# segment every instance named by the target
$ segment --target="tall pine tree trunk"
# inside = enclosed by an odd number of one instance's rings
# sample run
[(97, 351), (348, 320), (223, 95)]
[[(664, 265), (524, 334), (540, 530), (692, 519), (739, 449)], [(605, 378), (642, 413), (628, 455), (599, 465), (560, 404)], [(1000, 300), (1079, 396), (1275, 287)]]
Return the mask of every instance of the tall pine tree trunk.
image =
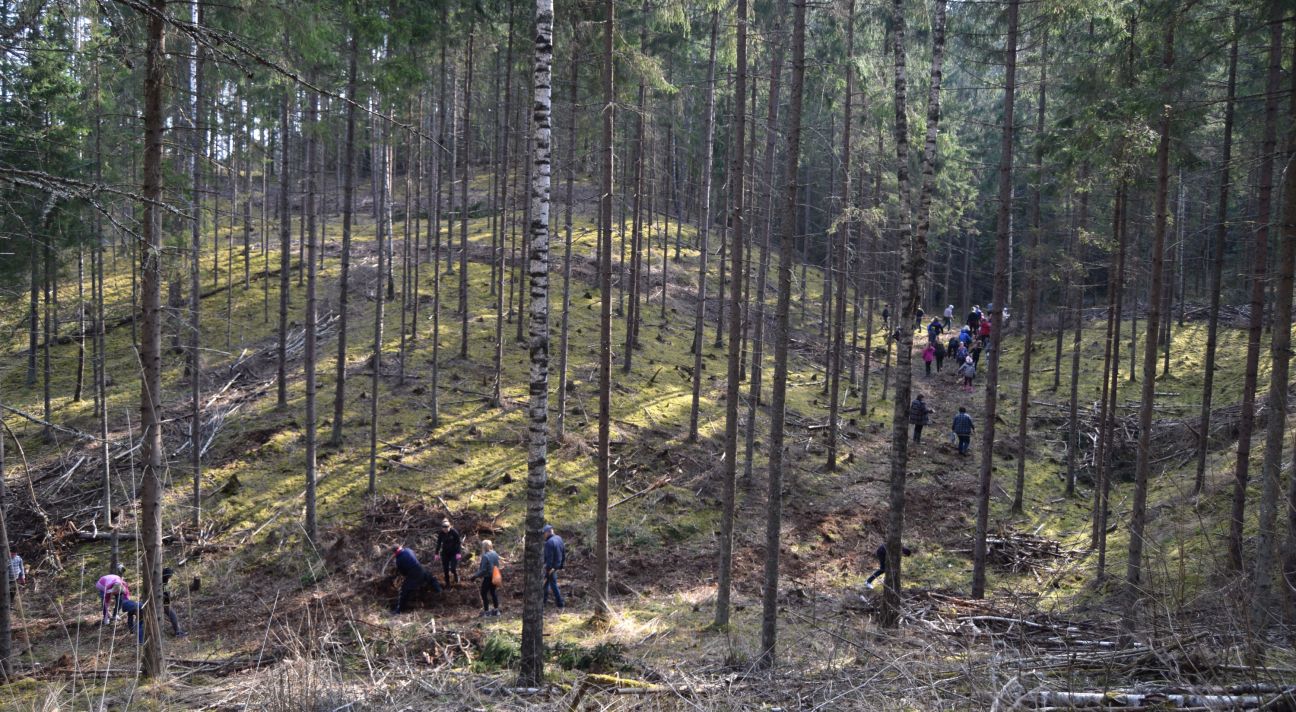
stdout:
[(318, 156), (317, 124), (319, 100), (317, 94), (311, 93), (304, 127), (306, 135), (306, 156), (305, 165), (307, 188), (303, 211), (307, 227), (306, 263), (306, 300), (304, 320), (304, 351), (303, 360), (305, 396), (304, 416), (305, 474), (306, 479), (304, 525), (308, 547), (316, 543), (316, 401), (317, 319), (316, 295), (318, 266), (317, 251), (319, 246), (316, 228), (316, 176)]
[[(191, 209), (191, 248), (189, 278), (190, 302), (190, 332), (188, 342), (188, 362), (190, 382), (190, 462), (192, 478), (190, 525), (196, 531), (200, 528), (201, 512), (202, 441), (201, 436), (201, 360), (200, 341), (201, 329), (200, 308), (201, 304), (200, 273), (203, 179), (202, 162), (205, 128), (198, 125), (199, 117), (203, 116), (205, 97), (205, 54), (201, 44), (195, 41), (192, 74), (194, 96), (191, 117), (191, 174), (192, 186)], [(191, 19), (200, 26), (204, 19), (204, 3), (194, 2)]]
[(599, 283), (600, 287), (599, 406), (597, 454), (597, 492), (594, 584), (595, 614), (602, 618), (609, 613), (609, 540), (608, 523), (610, 460), (611, 322), (612, 279), (612, 213), (614, 154), (614, 58), (615, 0), (604, 0), (605, 17), (602, 64), (602, 119), (601, 155)]
[(719, 547), (716, 606), (714, 624), (719, 628), (729, 624), (732, 570), (738, 431), (738, 410), (740, 395), (740, 363), (742, 343), (742, 302), (744, 242), (744, 198), (747, 80), (747, 0), (737, 0), (737, 47), (733, 136), (736, 140), (730, 177), (733, 199), (730, 227), (731, 283), (729, 308), (725, 435), (722, 492), (721, 533)]
[(576, 131), (579, 93), (578, 70), (580, 62), (574, 55), (577, 44), (575, 37), (576, 24), (573, 24), (573, 36), (570, 45), (574, 54), (569, 57), (570, 67), (570, 107), (567, 144), (565, 157), (566, 183), (564, 206), (564, 250), (560, 345), (559, 356), (559, 384), (557, 396), (555, 435), (557, 441), (561, 443), (565, 437), (566, 392), (568, 385), (568, 354), (570, 323), (570, 294), (574, 201), (574, 189), (576, 170)]
[[(1158, 340), (1160, 336), (1163, 302), (1164, 260), (1168, 215), (1169, 158), (1173, 99), (1167, 88), (1159, 126), (1159, 142), (1156, 156), (1157, 170), (1157, 185), (1154, 201), (1155, 214), (1151, 258), (1150, 286), (1144, 343), (1143, 372), (1139, 413), (1139, 433), (1136, 453), (1135, 480), (1130, 526), (1129, 549), (1127, 568), (1128, 612), (1127, 623), (1132, 623), (1142, 584), (1144, 534), (1148, 480), (1151, 468), (1151, 430), (1155, 396)], [(1176, 18), (1172, 15), (1167, 23), (1164, 41), (1163, 67), (1168, 77), (1174, 65), (1174, 35)]]
[(1260, 151), (1257, 199), (1257, 224), (1251, 252), (1252, 264), (1248, 336), (1241, 409), (1238, 426), (1238, 439), (1233, 498), (1228, 545), (1228, 566), (1238, 572), (1243, 569), (1243, 532), (1252, 437), (1255, 418), (1255, 406), (1259, 359), (1265, 311), (1271, 207), (1274, 184), (1274, 164), (1276, 156), (1278, 100), (1282, 67), (1282, 11), (1277, 0), (1270, 0), (1270, 39), (1262, 140)]
[(287, 380), (286, 363), (287, 325), (289, 305), (291, 242), (291, 224), (289, 196), (290, 181), (288, 167), (291, 100), (291, 93), (284, 89), (280, 109), (280, 140), (281, 158), (279, 168), (279, 224), (280, 246), (279, 299), (277, 357), (277, 407), (282, 410), (287, 407)]
[[(775, 664), (777, 651), (778, 589), (782, 514), (785, 429), (788, 366), (789, 318), (798, 193), (797, 180), (801, 148), (801, 129), (805, 66), (806, 0), (792, 0), (794, 12), (787, 134), (787, 181), (780, 237), (780, 257), (774, 331), (774, 373), (772, 379), (770, 441), (768, 460), (768, 486), (762, 608), (761, 642), (758, 665), (769, 668)], [(786, 14), (788, 0), (779, 0), (776, 12), (780, 17)]]
[(835, 471), (837, 467), (838, 424), (840, 393), (840, 381), (844, 340), (843, 328), (845, 323), (847, 259), (847, 248), (850, 238), (850, 204), (852, 193), (851, 172), (851, 137), (854, 84), (854, 0), (848, 0), (846, 4), (846, 53), (845, 57), (846, 91), (843, 111), (841, 207), (836, 238), (833, 247), (837, 300), (830, 340), (830, 356), (828, 364), (829, 408), (826, 470)]
[[(1279, 255), (1272, 311), (1271, 360), (1266, 441), (1262, 470), (1261, 492), (1254, 573), (1251, 623), (1255, 626), (1266, 626), (1278, 619), (1272, 598), (1278, 533), (1276, 525), (1278, 505), (1281, 500), (1282, 463), (1287, 422), (1291, 343), (1293, 272), (1296, 268), (1296, 245), (1290, 225), (1296, 220), (1289, 197), (1293, 193), (1287, 185), (1293, 179), (1289, 176), (1284, 179), (1282, 220), (1278, 226)], [(1282, 3), (1270, 1), (1271, 63), (1281, 65), (1283, 22)], [(1289, 124), (1286, 148), (1291, 151), (1295, 134)], [(1296, 93), (1289, 101), (1296, 107)]]
[(143, 465), (141, 494), (140, 537), (144, 555), (138, 624), (143, 626), (144, 635), (140, 653), (141, 673), (145, 678), (165, 678), (166, 668), (160, 632), (162, 548), (162, 482), (164, 463), (161, 400), (161, 346), (162, 218), (160, 204), (163, 198), (162, 177), (164, 63), (165, 59), (164, 30), (167, 0), (152, 0), (148, 24), (143, 109), (144, 129), (142, 205), (142, 249), (140, 253), (139, 354), (141, 369), (141, 420), (140, 457)]
[(1232, 37), (1230, 49), (1220, 165), (1220, 183), (1213, 254), (1210, 270), (1210, 302), (1204, 363), (1200, 418), (1196, 456), (1196, 472), (1192, 494), (1199, 495), (1205, 487), (1206, 467), (1215, 366), (1218, 343), (1218, 332), (1224, 262), (1228, 243), (1228, 213), (1231, 182), (1230, 174), (1233, 137), (1239, 37), (1239, 19), (1236, 11), (1233, 18)]
[(699, 272), (695, 308), (692, 353), (694, 357), (692, 380), (692, 395), (688, 441), (696, 442), (698, 438), (700, 397), (702, 380), (707, 270), (709, 247), (708, 241), (711, 219), (711, 193), (712, 157), (714, 150), (715, 112), (715, 83), (716, 41), (718, 29), (718, 13), (713, 10), (706, 87), (706, 123), (702, 162), (702, 185), (699, 197), (702, 202), (701, 217), (699, 227)]
[(989, 316), (992, 324), (983, 421), (978, 490), (976, 528), (974, 541), (972, 594), (975, 599), (984, 597), (986, 582), (986, 539), (988, 528), (990, 490), (992, 482), (993, 449), (998, 411), (998, 380), (1003, 337), (1003, 309), (1008, 291), (1009, 248), (1013, 191), (1013, 132), (1019, 0), (1008, 0), (1008, 35), (1004, 53), (1006, 69), (999, 179), (999, 196), (993, 288), (993, 308)]
[(467, 268), (469, 208), (468, 195), (470, 179), (471, 147), (471, 110), (474, 44), (475, 34), (474, 30), (470, 28), (466, 52), (466, 70), (463, 89), (464, 103), (460, 155), (461, 181), (461, 215), (459, 297), (458, 308), (461, 321), (459, 357), (464, 360), (469, 359), (469, 343), (468, 272)]
[(347, 360), (349, 287), (353, 221), (354, 217), (356, 104), (358, 43), (357, 32), (354, 28), (350, 30), (348, 53), (348, 79), (346, 93), (346, 124), (343, 153), (342, 244), (339, 268), (338, 306), (339, 322), (337, 336), (336, 379), (330, 442), (331, 447), (340, 448), (342, 444), (345, 413), (345, 399), (347, 375)]

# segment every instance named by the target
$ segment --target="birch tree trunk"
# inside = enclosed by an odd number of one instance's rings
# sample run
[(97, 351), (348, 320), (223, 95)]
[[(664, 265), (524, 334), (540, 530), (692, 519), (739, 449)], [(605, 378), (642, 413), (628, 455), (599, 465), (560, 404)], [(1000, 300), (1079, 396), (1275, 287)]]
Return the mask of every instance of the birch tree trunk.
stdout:
[(531, 215), (528, 269), (530, 284), (529, 344), (530, 360), (529, 445), (527, 487), (526, 531), (524, 537), (524, 600), (520, 683), (525, 686), (538, 686), (544, 678), (543, 609), (544, 598), (543, 537), (548, 437), (549, 299), (549, 234), (551, 170), (551, 110), (554, 12), (552, 0), (536, 0), (534, 90), (531, 114), (532, 118), (533, 150), (530, 178)]

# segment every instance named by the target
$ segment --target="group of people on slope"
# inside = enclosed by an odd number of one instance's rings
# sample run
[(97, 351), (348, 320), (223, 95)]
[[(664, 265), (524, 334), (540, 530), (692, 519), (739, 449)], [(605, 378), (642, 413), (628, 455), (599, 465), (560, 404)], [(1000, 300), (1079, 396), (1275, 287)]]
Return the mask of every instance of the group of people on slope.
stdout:
[[(973, 420), (965, 407), (960, 406), (951, 423), (951, 437), (957, 444), (957, 449), (960, 456), (969, 455), (971, 438), (974, 428)], [(908, 414), (909, 422), (913, 429), (913, 442), (921, 445), (921, 438), (924, 427), (930, 424), (931, 416), (935, 411), (926, 403), (923, 394), (918, 394), (911, 403)]]
[[(142, 616), (137, 615), (141, 612), (141, 602), (131, 597), (130, 588), (124, 578), (126, 567), (119, 563), (114, 572), (101, 576), (95, 584), (100, 598), (102, 623), (105, 627), (115, 621), (120, 613), (125, 612), (128, 628), (136, 633), (137, 640), (142, 643), (144, 636)], [(172, 606), (169, 585), (175, 571), (168, 566), (162, 570), (162, 594), (163, 612), (171, 625), (173, 636), (184, 637), (188, 634), (180, 628), (177, 616)]]
[[(389, 562), (394, 563), (397, 574), (404, 579), (391, 611), (394, 615), (401, 613), (414, 595), (429, 585), (438, 594), (444, 589), (434, 574), (427, 571), (410, 548), (403, 545), (395, 545)], [(469, 577), (469, 581), (480, 579), (481, 616), (500, 616), (498, 588), (502, 585), (502, 561), (491, 540), (484, 539), (479, 542), (480, 549), (479, 562), (476, 572)], [(446, 588), (460, 582), (458, 566), (463, 557), (463, 538), (447, 519), (443, 519), (437, 535), (433, 559), (441, 562)], [(546, 523), (541, 532), (545, 539), (544, 550), (545, 604), (552, 593), (557, 610), (561, 611), (565, 606), (557, 581), (558, 571), (564, 568), (566, 558), (565, 541)]]
[[(915, 330), (926, 329), (927, 342), (922, 354), (926, 377), (930, 378), (933, 373), (942, 373), (946, 359), (957, 364), (955, 374), (965, 392), (971, 393), (982, 353), (991, 348), (991, 321), (978, 304), (970, 309), (965, 322), (957, 332), (953, 332), (954, 305), (946, 306), (942, 317), (935, 317), (923, 327), (924, 311), (918, 307), (915, 316)], [(890, 329), (890, 304), (882, 309), (883, 323)], [(898, 325), (891, 332), (892, 340), (899, 340), (901, 333)], [(1003, 322), (1008, 320), (1008, 312), (1006, 307), (1003, 311)]]

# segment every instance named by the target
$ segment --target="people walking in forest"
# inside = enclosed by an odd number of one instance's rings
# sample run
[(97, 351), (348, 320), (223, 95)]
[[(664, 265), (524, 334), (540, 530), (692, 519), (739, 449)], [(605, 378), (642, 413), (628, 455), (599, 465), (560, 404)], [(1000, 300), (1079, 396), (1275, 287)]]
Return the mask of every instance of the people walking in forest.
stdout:
[(481, 578), (480, 592), (483, 608), (481, 616), (500, 616), (498, 590), (501, 580), (499, 555), (495, 552), (493, 543), (489, 540), (482, 540), (480, 544), (481, 548), (481, 555), (478, 570), (470, 579)]
[(458, 564), (462, 557), (462, 538), (460, 534), (451, 524), (450, 519), (443, 519), (436, 537), (436, 547), (434, 553), (434, 561), (439, 559), (442, 566), (446, 588), (451, 587), (451, 577), (453, 576), (455, 583), (459, 582)]
[(917, 307), (914, 316), (914, 330), (917, 331), (922, 328), (925, 312), (921, 307)]
[(934, 317), (927, 327), (929, 343), (937, 340), (944, 331), (944, 326), (940, 318), (936, 318)]
[(557, 578), (558, 572), (565, 566), (565, 545), (561, 536), (557, 535), (552, 525), (547, 524), (542, 528), (542, 533), (545, 538), (544, 549), (544, 559), (545, 591), (544, 600), (547, 605), (550, 593), (552, 593), (557, 610), (562, 611), (565, 605), (558, 586)]
[(967, 316), (965, 324), (971, 332), (975, 333), (979, 328), (982, 316), (982, 314), (979, 306), (974, 306)]
[(952, 321), (954, 314), (954, 304), (949, 304), (943, 312), (943, 325), (946, 330), (951, 328)]
[(979, 367), (979, 361), (984, 349), (984, 345), (979, 341), (975, 341), (969, 349), (969, 355), (972, 359), (974, 364)]
[(988, 342), (991, 335), (991, 320), (987, 317), (983, 317), (978, 330), (978, 338), (983, 348)]
[(909, 411), (909, 420), (913, 427), (913, 442), (918, 445), (921, 441), (921, 436), (923, 428), (930, 420), (930, 415), (932, 411), (926, 403), (922, 394), (918, 394), (911, 404)]
[(964, 360), (957, 373), (963, 380), (962, 389), (969, 392), (972, 390), (973, 380), (976, 374), (976, 366), (972, 357), (969, 354)]
[(941, 371), (943, 363), (948, 353), (945, 345), (941, 340), (937, 340), (934, 346), (934, 355), (936, 367), (936, 371), (939, 373)]
[(966, 344), (960, 343), (955, 352), (954, 357), (959, 364), (962, 364), (964, 360), (970, 356), (969, 350)]
[[(865, 587), (872, 591), (874, 587), (873, 581), (886, 573), (886, 558), (887, 550), (884, 542), (875, 550), (875, 554), (878, 564), (877, 568), (868, 578), (865, 583)], [(910, 556), (914, 552), (908, 547), (902, 547), (902, 556)]]
[(973, 335), (971, 331), (968, 327), (963, 327), (960, 331), (958, 337), (961, 344), (965, 346), (970, 345), (973, 340)]
[(435, 576), (429, 575), (421, 564), (412, 550), (401, 545), (394, 546), (392, 557), (397, 571), (404, 579), (391, 613), (400, 614), (412, 596), (422, 589), (426, 585), (431, 585), (434, 591), (439, 593), (442, 589)]
[(188, 634), (180, 629), (178, 618), (173, 609), (169, 587), (170, 581), (174, 574), (174, 570), (169, 567), (165, 567), (162, 573), (162, 593), (164, 614), (171, 624), (174, 637), (184, 637)]
[(884, 329), (890, 331), (890, 307), (889, 303), (884, 305), (881, 313), (883, 324)]
[(930, 341), (922, 352), (922, 357), (925, 367), (925, 376), (930, 378), (932, 374), (932, 368), (935, 357), (935, 346)]
[(26, 584), (27, 580), (25, 565), (21, 556), (15, 551), (9, 550), (9, 557), (6, 569), (9, 583), (9, 601), (12, 606), (15, 599), (18, 586)]
[(970, 441), (974, 428), (973, 420), (967, 412), (965, 407), (960, 406), (952, 422), (952, 431), (957, 438), (958, 455), (963, 456), (968, 454), (970, 447)]

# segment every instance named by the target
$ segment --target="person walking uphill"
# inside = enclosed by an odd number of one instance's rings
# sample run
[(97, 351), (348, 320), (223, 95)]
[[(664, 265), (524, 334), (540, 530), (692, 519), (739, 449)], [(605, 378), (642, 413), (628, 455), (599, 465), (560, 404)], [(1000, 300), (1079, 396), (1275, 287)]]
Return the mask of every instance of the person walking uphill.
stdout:
[(9, 582), (9, 600), (11, 607), (14, 602), (18, 586), (26, 584), (27, 580), (24, 562), (21, 556), (15, 551), (10, 550), (7, 568), (7, 574)]
[(945, 344), (938, 339), (934, 346), (934, 355), (936, 367), (936, 371), (939, 373), (942, 369), (943, 363), (948, 353)]
[[(886, 573), (886, 555), (887, 553), (885, 543), (883, 543), (875, 550), (875, 556), (878, 561), (878, 567), (866, 581), (865, 585), (867, 589), (872, 590), (874, 589), (873, 581)], [(913, 553), (911, 549), (907, 547), (902, 547), (902, 556), (909, 556)]]
[(442, 519), (440, 530), (437, 534), (436, 548), (434, 552), (434, 561), (439, 558), (442, 565), (446, 588), (451, 586), (451, 575), (457, 583), (460, 579), (457, 567), (462, 555), (462, 538), (459, 532), (453, 527), (448, 519)]
[(169, 567), (163, 569), (162, 576), (162, 594), (164, 614), (170, 622), (175, 637), (186, 637), (187, 633), (182, 630), (179, 625), (177, 616), (172, 607), (172, 603), (169, 588), (170, 581), (174, 574), (174, 570)]
[(976, 374), (976, 366), (972, 356), (966, 356), (963, 363), (958, 369), (957, 374), (963, 378), (963, 382), (962, 387), (964, 391), (969, 392), (973, 390), (972, 384)]
[(960, 406), (958, 414), (953, 418), (952, 425), (952, 431), (957, 436), (958, 446), (958, 454), (961, 456), (967, 455), (970, 448), (970, 439), (974, 429), (974, 425), (971, 417), (967, 412), (965, 407)]
[(428, 575), (412, 550), (398, 544), (393, 550), (392, 558), (398, 573), (404, 578), (400, 591), (391, 612), (397, 614), (401, 613), (410, 597), (429, 583), (435, 592), (441, 592), (441, 588), (435, 576)]
[(921, 435), (923, 427), (929, 422), (930, 418), (931, 410), (924, 401), (923, 395), (919, 394), (911, 404), (909, 412), (909, 420), (913, 426), (913, 440), (915, 444), (921, 443)]
[(498, 595), (497, 591), (501, 583), (500, 562), (499, 555), (495, 552), (493, 544), (490, 540), (482, 540), (480, 544), (482, 552), (478, 570), (470, 579), (481, 578), (480, 594), (482, 599), (483, 609), (481, 616), (500, 616)]
[(932, 371), (932, 365), (935, 358), (936, 350), (935, 346), (931, 343), (929, 343), (922, 353), (922, 357), (925, 367), (925, 376), (930, 378)]
[(563, 568), (565, 563), (565, 545), (562, 538), (555, 533), (551, 525), (546, 524), (541, 531), (545, 538), (544, 549), (545, 590), (544, 599), (547, 604), (550, 592), (552, 592), (557, 609), (561, 611), (565, 606), (557, 582), (557, 572)]
[[(114, 619), (119, 611), (122, 594), (129, 598), (129, 590), (122, 578), (119, 574), (124, 571), (124, 566), (118, 565), (118, 572), (102, 576), (96, 583), (96, 589), (101, 597), (102, 625), (108, 625), (113, 617)], [(109, 600), (114, 602), (111, 618), (109, 612)]]

